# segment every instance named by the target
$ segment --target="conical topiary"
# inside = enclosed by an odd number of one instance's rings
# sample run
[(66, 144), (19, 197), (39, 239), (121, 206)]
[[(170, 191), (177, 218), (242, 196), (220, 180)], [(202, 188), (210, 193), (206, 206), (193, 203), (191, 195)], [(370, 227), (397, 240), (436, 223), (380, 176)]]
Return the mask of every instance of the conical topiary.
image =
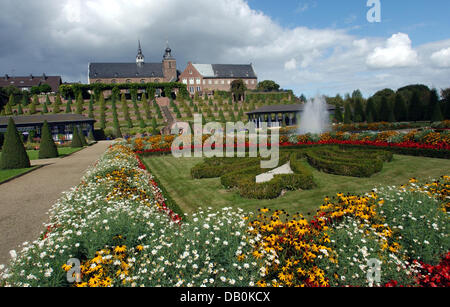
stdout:
[(78, 131), (79, 133), (79, 137), (83, 146), (84, 148), (84, 146), (88, 146), (88, 144), (81, 128), (77, 129), (80, 131)]
[(83, 147), (83, 145), (81, 139), (79, 135), (79, 132), (77, 127), (73, 127), (73, 134), (71, 147), (74, 148), (79, 148)]
[(30, 168), (30, 161), (18, 131), (12, 118), (9, 119), (9, 120), (4, 142), (2, 149), (2, 153), (0, 161), (0, 169), (13, 169)]
[(58, 151), (56, 144), (55, 144), (50, 130), (47, 121), (44, 121), (41, 134), (41, 139), (39, 155), (39, 159), (44, 159), (55, 158), (59, 156)]

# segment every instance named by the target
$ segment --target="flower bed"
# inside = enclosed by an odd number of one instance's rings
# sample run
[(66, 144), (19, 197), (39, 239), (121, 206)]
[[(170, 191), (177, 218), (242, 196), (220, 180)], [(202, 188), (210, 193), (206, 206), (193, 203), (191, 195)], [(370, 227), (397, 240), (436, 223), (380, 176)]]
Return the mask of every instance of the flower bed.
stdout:
[[(165, 205), (165, 199), (157, 185), (133, 151), (123, 144), (114, 144), (94, 167), (86, 173), (81, 184), (64, 195), (50, 211), (50, 222), (38, 240), (23, 244), (23, 251), (11, 252), (12, 258), (9, 268), (0, 271), (0, 286), (76, 286), (80, 287), (177, 286), (315, 286), (448, 286), (449, 274), (449, 235), (447, 210), (449, 205), (450, 177), (420, 185), (415, 179), (405, 186), (380, 188), (363, 195), (338, 195), (334, 198), (326, 198), (316, 217), (310, 220), (300, 215), (290, 216), (281, 210), (269, 215), (269, 209), (263, 209), (255, 216), (238, 209), (225, 208), (220, 210), (203, 209), (182, 219)], [(382, 273), (380, 282), (367, 280), (368, 260), (380, 260)], [(76, 268), (66, 261), (74, 258), (80, 259), (81, 281), (74, 283), (67, 282), (67, 274)]]
[[(370, 132), (355, 134), (340, 132), (334, 132), (317, 135), (312, 134), (302, 135), (280, 136), (280, 147), (292, 148), (297, 147), (324, 145), (361, 146), (372, 148), (376, 148), (393, 151), (394, 153), (421, 156), (441, 158), (450, 158), (450, 133), (446, 132), (439, 133), (433, 130), (415, 131), (417, 130), (406, 133), (402, 133), (394, 131), (386, 131), (378, 133)], [(136, 138), (128, 141), (135, 151), (140, 154), (151, 155), (158, 155), (171, 153), (171, 148), (174, 137), (160, 137), (142, 138)], [(258, 144), (250, 144), (248, 138), (246, 143), (241, 145), (235, 144), (234, 147), (241, 146), (250, 147)], [(204, 143), (208, 136), (203, 136)], [(190, 146), (193, 150), (196, 147)]]

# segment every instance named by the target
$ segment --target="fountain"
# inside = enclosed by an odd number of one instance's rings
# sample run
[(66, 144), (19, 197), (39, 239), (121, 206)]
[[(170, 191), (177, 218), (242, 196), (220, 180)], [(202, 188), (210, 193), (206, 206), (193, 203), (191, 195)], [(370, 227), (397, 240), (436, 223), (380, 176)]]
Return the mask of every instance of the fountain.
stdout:
[(313, 99), (310, 99), (306, 104), (303, 113), (301, 114), (299, 127), (298, 132), (301, 135), (310, 133), (313, 134), (320, 134), (329, 131), (330, 125), (330, 116), (327, 108), (327, 104), (323, 96), (317, 96)]

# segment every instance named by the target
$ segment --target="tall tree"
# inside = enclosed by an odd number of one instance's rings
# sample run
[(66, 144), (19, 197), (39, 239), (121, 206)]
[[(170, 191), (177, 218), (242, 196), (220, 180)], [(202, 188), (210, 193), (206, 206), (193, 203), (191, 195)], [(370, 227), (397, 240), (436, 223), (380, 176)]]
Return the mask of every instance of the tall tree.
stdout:
[(402, 94), (398, 93), (397, 93), (395, 97), (394, 111), (395, 117), (397, 120), (398, 121), (406, 121), (408, 118), (408, 112), (406, 104)]
[(102, 129), (106, 129), (106, 106), (104, 97), (103, 92), (101, 92), (99, 97), (100, 103), (100, 128)]
[(388, 122), (389, 120), (391, 109), (388, 100), (387, 96), (383, 96), (381, 99), (381, 103), (379, 116), (381, 121)]
[(354, 107), (354, 121), (359, 123), (365, 121), (365, 114), (363, 106), (362, 98), (360, 97), (353, 98), (354, 102), (355, 100)]
[(439, 99), (438, 93), (436, 89), (434, 89), (430, 91), (429, 108), (433, 109), (428, 111), (431, 113), (430, 118), (432, 122), (438, 122), (443, 120), (443, 116)]
[(444, 107), (443, 106), (444, 113), (443, 115), (445, 119), (450, 119), (450, 88), (446, 88), (448, 89), (442, 89), (441, 94), (441, 95), (443, 99)]
[(76, 114), (82, 115), (80, 114), (82, 114), (84, 110), (83, 106), (84, 104), (84, 100), (81, 92), (80, 92), (77, 97), (76, 100)]
[(352, 120), (352, 116), (353, 116), (351, 109), (350, 104), (351, 103), (347, 102), (345, 104), (344, 122), (346, 124), (351, 124)]
[(237, 79), (239, 80), (234, 80), (231, 84), (231, 91), (234, 101), (240, 101), (245, 99), (245, 93), (247, 90), (247, 88), (245, 84), (242, 79)]
[(368, 123), (372, 123), (377, 121), (378, 119), (378, 113), (376, 110), (375, 104), (373, 98), (369, 98), (366, 105), (366, 112), (365, 110), (366, 116), (366, 120)]
[(422, 120), (423, 108), (423, 106), (420, 100), (419, 94), (416, 90), (414, 92), (411, 99), (408, 112), (409, 120), (414, 121), (418, 121)]

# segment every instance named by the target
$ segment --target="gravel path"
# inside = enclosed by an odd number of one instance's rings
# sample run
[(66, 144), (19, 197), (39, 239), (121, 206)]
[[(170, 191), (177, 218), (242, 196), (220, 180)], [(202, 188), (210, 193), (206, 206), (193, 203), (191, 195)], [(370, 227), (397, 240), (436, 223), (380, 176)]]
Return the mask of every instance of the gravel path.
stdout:
[(82, 177), (85, 172), (91, 165), (95, 163), (111, 144), (111, 142), (100, 142), (94, 145), (63, 159), (53, 159), (36, 161), (32, 161), (32, 165), (40, 165), (45, 164), (46, 166), (16, 179), (10, 182), (0, 185), (0, 264), (7, 264), (10, 258), (9, 253), (10, 250), (22, 250), (19, 246), (26, 241), (31, 242), (37, 239), (39, 235), (43, 230), (43, 223), (48, 222), (48, 217), (47, 212), (60, 197), (62, 192), (66, 191), (79, 184)]
[(290, 166), (290, 162), (288, 162), (288, 163), (280, 167), (266, 173), (260, 175), (256, 177), (256, 183), (262, 183), (271, 181), (274, 177), (276, 175), (289, 174), (293, 174), (293, 172)]

